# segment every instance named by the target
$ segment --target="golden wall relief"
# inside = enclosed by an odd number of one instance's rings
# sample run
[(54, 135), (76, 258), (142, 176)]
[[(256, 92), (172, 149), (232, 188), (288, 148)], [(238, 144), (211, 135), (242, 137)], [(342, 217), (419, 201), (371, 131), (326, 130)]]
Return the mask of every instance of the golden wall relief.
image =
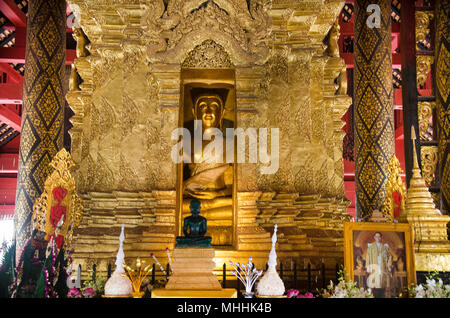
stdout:
[[(74, 132), (74, 158), (80, 159), (79, 169), (80, 187), (86, 191), (101, 190), (113, 190), (142, 191), (150, 188), (171, 189), (176, 188), (176, 170), (170, 159), (170, 149), (175, 144), (170, 138), (171, 131), (178, 126), (181, 68), (215, 68), (217, 63), (227, 67), (234, 65), (236, 69), (236, 126), (241, 127), (279, 127), (282, 143), (279, 171), (271, 178), (258, 174), (258, 166), (243, 164), (239, 169), (238, 189), (251, 192), (260, 188), (282, 191), (323, 191), (328, 195), (344, 196), (342, 182), (343, 169), (339, 154), (341, 150), (337, 125), (346, 100), (339, 100), (334, 82), (342, 68), (332, 60), (338, 57), (325, 57), (318, 68), (311, 64), (312, 57), (323, 54), (323, 43), (312, 49), (291, 49), (283, 45), (267, 50), (267, 41), (271, 41), (272, 28), (267, 26), (276, 10), (256, 1), (249, 8), (238, 1), (211, 1), (196, 10), (201, 5), (194, 1), (169, 1), (166, 7), (159, 0), (140, 7), (99, 4), (97, 11), (81, 0), (76, 2), (82, 10), (80, 22), (90, 41), (91, 56), (78, 58), (80, 65), (82, 61), (90, 62), (91, 70), (80, 70), (84, 85), (90, 85), (91, 93), (85, 86), (79, 95), (91, 95), (92, 101), (83, 103), (83, 116)], [(313, 10), (320, 14), (320, 26), (313, 32), (329, 32), (331, 25), (327, 22), (338, 8), (334, 4), (323, 11), (316, 5)], [(324, 104), (316, 103), (320, 110), (311, 111), (311, 96), (324, 95)], [(318, 72), (326, 79), (317, 78), (317, 84), (311, 89), (311, 75)], [(249, 32), (250, 39), (247, 44), (239, 37), (242, 32)], [(304, 175), (305, 169), (314, 171), (311, 177)], [(232, 35), (227, 28), (240, 31)], [(312, 133), (320, 137), (313, 140)], [(121, 149), (118, 154), (112, 149)], [(313, 162), (319, 157), (318, 163)]]
[[(172, 248), (186, 211), (183, 207), (193, 195), (202, 196), (204, 191), (189, 186), (183, 192), (183, 183), (193, 184), (200, 169), (175, 164), (171, 157), (172, 147), (178, 142), (170, 138), (174, 129), (188, 126), (194, 116), (193, 109), (200, 99), (189, 94), (194, 87), (203, 89), (202, 97), (210, 104), (223, 102), (226, 109), (233, 100), (233, 110), (222, 117), (234, 128), (268, 128), (268, 149), (272, 136), (269, 128), (279, 128), (279, 169), (273, 174), (261, 174), (262, 163), (249, 163), (249, 152), (245, 157), (245, 163), (233, 164), (232, 170), (219, 175), (220, 182), (212, 182), (215, 198), (205, 198), (203, 215), (208, 219), (208, 228), (216, 246), (226, 246), (224, 253), (239, 257), (251, 250), (263, 251), (270, 248), (270, 235), (260, 224), (270, 229), (273, 222), (286, 222), (279, 232), (284, 234), (282, 246), (285, 255), (299, 258), (300, 250), (312, 257), (322, 253), (332, 258), (342, 255), (342, 220), (348, 218), (343, 182), (342, 142), (343, 136), (341, 118), (352, 101), (345, 93), (345, 64), (336, 54), (337, 27), (331, 28), (345, 1), (313, 2), (234, 0), (145, 1), (138, 4), (127, 0), (70, 0), (81, 7), (81, 26), (90, 42), (87, 46), (91, 55), (78, 58), (75, 63), (82, 81), (78, 90), (68, 93), (69, 104), (75, 109), (72, 152), (78, 168), (76, 177), (85, 201), (85, 217), (77, 238), (77, 259), (99, 258), (99, 268), (106, 269), (106, 259), (112, 255), (116, 246), (113, 235), (98, 236), (121, 222), (126, 224), (131, 256), (154, 250), (158, 258), (165, 258), (165, 247)], [(228, 89), (228, 95), (212, 94), (217, 88)], [(106, 252), (100, 255), (93, 249), (94, 244)], [(254, 260), (264, 266), (265, 256)], [(191, 72), (190, 78), (186, 78), (185, 71)], [(232, 71), (232, 76), (220, 75)]]

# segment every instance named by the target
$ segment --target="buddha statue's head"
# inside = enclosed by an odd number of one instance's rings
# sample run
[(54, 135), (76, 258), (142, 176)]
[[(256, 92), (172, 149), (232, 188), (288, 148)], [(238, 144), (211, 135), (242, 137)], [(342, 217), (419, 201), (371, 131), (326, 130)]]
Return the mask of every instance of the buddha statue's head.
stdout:
[(206, 129), (215, 127), (216, 128), (221, 128), (222, 121), (224, 113), (224, 105), (222, 100), (220, 96), (215, 94), (201, 94), (196, 98), (193, 111), (195, 120), (202, 120), (203, 128)]
[(192, 215), (196, 216), (200, 213), (201, 207), (201, 203), (198, 199), (194, 198), (193, 198), (190, 203), (190, 208)]

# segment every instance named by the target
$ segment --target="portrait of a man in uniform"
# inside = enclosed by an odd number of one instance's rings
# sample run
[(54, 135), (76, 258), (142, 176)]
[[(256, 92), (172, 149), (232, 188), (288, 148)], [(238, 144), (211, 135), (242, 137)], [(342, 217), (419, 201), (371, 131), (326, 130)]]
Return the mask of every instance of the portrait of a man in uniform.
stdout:
[(372, 289), (375, 297), (386, 297), (386, 290), (390, 290), (392, 283), (392, 278), (393, 258), (388, 244), (383, 242), (383, 236), (381, 232), (376, 232), (373, 237), (374, 241), (368, 244), (366, 255), (366, 265), (368, 277), (367, 280), (367, 286)]
[(346, 236), (349, 241), (348, 248), (345, 252), (346, 267), (353, 281), (356, 282), (358, 288), (370, 289), (371, 294), (376, 298), (386, 298), (398, 296), (400, 292), (411, 283), (415, 281), (415, 274), (414, 269), (411, 264), (413, 255), (411, 234), (408, 226), (396, 224), (359, 223), (350, 222), (346, 227)]

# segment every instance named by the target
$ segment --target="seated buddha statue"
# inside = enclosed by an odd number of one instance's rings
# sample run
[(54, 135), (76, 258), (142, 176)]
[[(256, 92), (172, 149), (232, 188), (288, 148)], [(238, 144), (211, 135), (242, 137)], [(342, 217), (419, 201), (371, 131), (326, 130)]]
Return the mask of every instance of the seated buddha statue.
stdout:
[[(213, 158), (206, 156), (204, 149), (214, 140), (202, 140), (201, 152), (197, 153), (194, 150), (191, 155), (191, 163), (188, 164), (189, 170), (188, 178), (183, 183), (183, 193), (185, 198), (183, 201), (183, 214), (187, 215), (189, 212), (189, 206), (191, 198), (195, 198), (201, 201), (202, 213), (214, 226), (210, 227), (210, 233), (215, 233), (214, 229), (216, 225), (220, 225), (221, 229), (217, 231), (219, 235), (213, 234), (213, 244), (218, 245), (224, 245), (231, 244), (231, 235), (225, 236), (223, 226), (228, 226), (231, 232), (232, 224), (232, 194), (233, 172), (232, 165), (226, 162), (226, 155), (224, 149), (227, 141), (222, 140), (223, 149), (215, 149)], [(202, 135), (211, 128), (222, 129), (223, 116), (225, 110), (224, 103), (220, 95), (206, 91), (195, 96), (193, 110), (194, 120), (201, 121), (202, 125)], [(222, 158), (222, 160), (217, 160), (217, 158)], [(216, 136), (212, 138), (221, 138)]]
[(191, 200), (190, 205), (191, 216), (184, 218), (183, 227), (183, 231), (184, 237), (177, 237), (175, 247), (211, 247), (211, 237), (205, 237), (207, 230), (207, 222), (205, 217), (201, 216), (200, 217), (201, 203), (199, 200), (195, 198)]

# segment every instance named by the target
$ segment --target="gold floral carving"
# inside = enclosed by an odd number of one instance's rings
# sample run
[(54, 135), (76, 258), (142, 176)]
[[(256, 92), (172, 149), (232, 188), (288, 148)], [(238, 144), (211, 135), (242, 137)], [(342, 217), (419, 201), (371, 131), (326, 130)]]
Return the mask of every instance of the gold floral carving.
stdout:
[(48, 240), (50, 236), (54, 234), (54, 229), (50, 221), (50, 211), (55, 202), (52, 193), (53, 189), (60, 187), (67, 190), (66, 198), (62, 201), (67, 210), (63, 225), (60, 231), (60, 235), (65, 236), (67, 245), (70, 245), (74, 230), (80, 225), (83, 213), (83, 206), (81, 200), (78, 195), (76, 189), (75, 180), (70, 171), (75, 165), (69, 153), (64, 148), (55, 155), (49, 166), (55, 170), (46, 179), (44, 187), (44, 191), (40, 197), (33, 206), (32, 224), (33, 228), (46, 233), (46, 239)]
[(434, 56), (424, 55), (418, 55), (416, 58), (417, 83), (417, 87), (422, 86), (425, 84), (429, 71), (430, 72), (431, 68), (431, 64), (433, 64), (434, 60)]
[(402, 212), (405, 208), (406, 192), (406, 188), (401, 177), (401, 175), (403, 172), (401, 168), (400, 163), (395, 155), (393, 155), (390, 160), (388, 164), (387, 170), (389, 174), (389, 177), (386, 184), (386, 196), (382, 206), (382, 214), (391, 220), (395, 219), (394, 218), (394, 207), (393, 194), (397, 193), (401, 195), (400, 211)]
[(419, 129), (420, 139), (422, 140), (429, 141), (433, 139), (433, 128), (431, 124), (433, 112), (433, 110), (435, 107), (435, 102), (419, 102), (418, 105), (418, 113)]
[(438, 146), (422, 146), (420, 154), (421, 154), (422, 174), (427, 186), (434, 184), (435, 178), (436, 168), (438, 161)]
[(427, 34), (428, 36), (430, 32), (430, 21), (433, 19), (434, 15), (432, 12), (422, 11), (416, 11), (415, 14), (415, 23), (416, 21), (415, 27), (416, 45), (416, 49), (419, 50), (417, 43), (425, 43), (427, 38)]
[(205, 40), (202, 44), (197, 46), (190, 52), (189, 52), (187, 57), (183, 63), (181, 67), (190, 68), (232, 68), (233, 66), (229, 56), (222, 46), (218, 44), (211, 40)]

